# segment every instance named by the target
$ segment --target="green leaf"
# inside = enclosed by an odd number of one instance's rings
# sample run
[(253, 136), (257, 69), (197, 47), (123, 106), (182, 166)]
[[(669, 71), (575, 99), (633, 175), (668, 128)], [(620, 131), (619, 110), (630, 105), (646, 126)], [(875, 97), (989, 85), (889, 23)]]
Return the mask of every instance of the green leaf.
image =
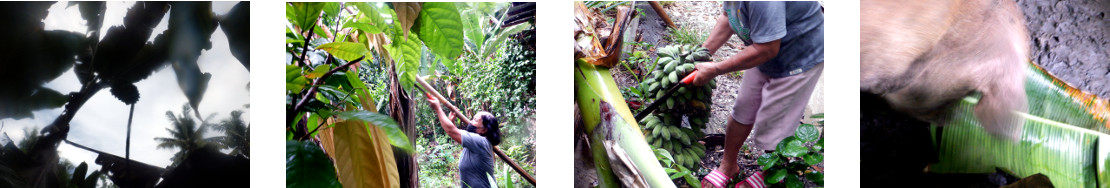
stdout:
[(785, 149), (781, 151), (777, 151), (777, 152), (781, 152), (784, 156), (791, 157), (798, 157), (808, 152), (809, 151), (800, 140), (792, 140), (786, 144)]
[(308, 82), (308, 81), (301, 73), (301, 67), (293, 65), (287, 65), (287, 75), (286, 73), (287, 79), (286, 86), (287, 92), (291, 92), (294, 94), (299, 94), (303, 89)]
[(400, 129), (396, 122), (390, 117), (383, 114), (361, 110), (356, 111), (349, 111), (334, 113), (341, 120), (357, 120), (369, 123), (374, 126), (381, 128), (385, 131), (389, 138), (389, 142), (393, 145), (398, 147), (406, 151), (412, 151), (412, 147), (407, 137)]
[(776, 156), (776, 153), (772, 152), (773, 153), (766, 153), (757, 158), (757, 164), (761, 166), (764, 171), (770, 168), (779, 163), (779, 157)]
[(683, 176), (687, 184), (692, 187), (697, 188), (701, 188), (701, 187), (700, 183), (696, 177), (694, 177), (694, 174), (688, 174)]
[(385, 28), (387, 28), (384, 19), (381, 15), (380, 11), (375, 4), (370, 4), (375, 2), (359, 2), (357, 3), (349, 3), (354, 5), (360, 10), (358, 11), (368, 19), (366, 23), (370, 24), (374, 28), (380, 31), (384, 31)]
[(817, 153), (813, 153), (803, 156), (803, 159), (807, 165), (816, 165), (819, 163), (823, 162), (823, 154)]
[(786, 148), (786, 144), (797, 139), (793, 136), (788, 136), (779, 142), (775, 149), (775, 150), (780, 152), (785, 150)]
[(812, 118), (819, 119), (823, 119), (824, 117), (824, 113), (817, 113), (819, 114), (815, 114), (810, 117)]
[[(397, 65), (399, 78), (403, 87), (407, 89), (413, 87), (414, 80), (416, 79), (420, 68), (420, 54), (422, 47), (420, 39), (417, 35), (409, 36), (407, 40), (399, 35), (395, 35), (389, 50), (390, 54)], [(399, 28), (395, 28), (395, 31), (399, 32)]]
[(670, 176), (670, 179), (676, 179), (683, 176), (691, 174), (690, 173), (690, 171), (680, 171)]
[(804, 184), (799, 178), (801, 178), (799, 176), (794, 174), (790, 174), (788, 178), (787, 177), (785, 182), (787, 188), (801, 188), (805, 185)]
[(820, 133), (818, 129), (814, 125), (810, 124), (801, 124), (797, 129), (794, 136), (803, 142), (812, 142), (817, 141), (820, 136)]
[(334, 42), (318, 46), (317, 49), (326, 51), (336, 57), (348, 61), (352, 61), (360, 58), (364, 56), (368, 51), (367, 47), (358, 43), (350, 42)]
[(522, 24), (511, 26), (507, 28), (502, 29), (502, 32), (497, 34), (495, 38), (488, 38), (480, 53), (481, 57), (486, 57), (490, 56), (494, 52), (501, 47), (499, 45), (504, 43), (507, 38), (512, 35), (532, 27), (527, 23), (522, 23)]
[(312, 71), (307, 74), (304, 75), (305, 78), (310, 79), (315, 79), (321, 77), (333, 68), (331, 66), (330, 64), (322, 64), (317, 66)]
[(428, 48), (435, 54), (452, 59), (457, 58), (462, 52), (464, 47), (462, 27), (462, 23), (460, 15), (453, 2), (428, 2), (423, 5), (416, 24), (417, 31), (420, 37)]
[(786, 169), (776, 169), (771, 171), (770, 171), (766, 174), (765, 175), (765, 183), (769, 184), (776, 184), (785, 179), (786, 175), (788, 174)]
[(286, 152), (286, 187), (294, 188), (309, 187), (341, 187), (338, 181), (331, 159), (321, 150), (317, 144), (311, 142), (287, 141)]
[(823, 149), (823, 138), (822, 138), (817, 141), (817, 142), (813, 147), (814, 151), (822, 151)]
[(294, 22), (293, 24), (299, 27), (303, 32), (316, 23), (316, 20), (320, 17), (320, 13), (324, 7), (324, 3), (314, 2), (290, 2), (286, 7), (286, 12), (287, 20)]
[(674, 162), (674, 158), (673, 157), (667, 150), (663, 149), (659, 148), (661, 149), (655, 149), (656, 152), (658, 156), (662, 156), (661, 160), (662, 159), (667, 159), (665, 160), (667, 163), (669, 167), (669, 164)]
[(344, 28), (353, 28), (364, 32), (370, 34), (377, 34), (382, 33), (381, 29), (370, 24), (359, 21), (360, 22), (349, 22), (343, 25)]
[(808, 173), (805, 176), (805, 178), (811, 181), (820, 186), (823, 186), (823, 173), (815, 171)]

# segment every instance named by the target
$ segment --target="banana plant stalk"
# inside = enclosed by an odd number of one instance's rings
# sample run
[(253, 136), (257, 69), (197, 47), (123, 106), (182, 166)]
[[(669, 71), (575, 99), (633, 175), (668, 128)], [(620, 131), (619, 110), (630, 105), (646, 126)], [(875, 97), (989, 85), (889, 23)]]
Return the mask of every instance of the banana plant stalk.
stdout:
[[(590, 138), (591, 149), (597, 168), (598, 177), (601, 187), (619, 187), (618, 183), (626, 182), (628, 178), (641, 178), (649, 187), (675, 187), (656, 158), (650, 147), (647, 143), (637, 122), (634, 118), (610, 73), (609, 68), (596, 66), (578, 58), (574, 74), (576, 87), (575, 96), (582, 119)], [(622, 176), (618, 178), (614, 166), (619, 168), (620, 164), (612, 164), (613, 160), (608, 156), (615, 151), (622, 151), (626, 154), (632, 170), (639, 177)], [(618, 147), (606, 147), (606, 141), (614, 141)]]
[[(424, 92), (431, 95), (437, 99), (441, 104), (445, 104), (449, 110), (463, 118), (472, 117), (467, 115), (462, 112), (454, 105), (450, 101), (445, 98), (437, 91), (432, 88), (429, 84), (424, 81), (424, 78), (415, 79), (418, 86), (423, 89)], [(535, 178), (529, 174), (513, 160), (506, 155), (505, 153), (495, 146), (493, 149), (497, 156), (512, 167), (512, 168), (526, 180), (533, 185), (537, 184), (536, 183)]]

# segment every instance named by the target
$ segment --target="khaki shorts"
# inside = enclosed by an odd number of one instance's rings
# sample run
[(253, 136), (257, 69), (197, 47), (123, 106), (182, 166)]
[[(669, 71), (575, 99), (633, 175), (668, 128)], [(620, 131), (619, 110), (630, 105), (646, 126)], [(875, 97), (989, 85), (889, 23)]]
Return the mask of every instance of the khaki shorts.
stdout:
[(756, 147), (766, 150), (774, 150), (776, 145), (783, 139), (793, 134), (795, 130), (800, 124), (804, 111), (823, 70), (823, 61), (804, 73), (780, 78), (770, 78), (763, 74), (756, 68), (748, 69), (743, 76), (739, 93), (733, 108), (732, 118), (740, 124), (753, 125), (752, 138)]

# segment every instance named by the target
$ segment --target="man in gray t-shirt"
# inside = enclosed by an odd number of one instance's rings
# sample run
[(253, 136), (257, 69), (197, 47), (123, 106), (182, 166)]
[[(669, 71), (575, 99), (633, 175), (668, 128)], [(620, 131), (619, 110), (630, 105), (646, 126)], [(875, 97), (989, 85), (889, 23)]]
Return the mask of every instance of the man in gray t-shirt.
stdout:
[[(747, 48), (720, 62), (696, 63), (698, 74), (693, 85), (703, 85), (719, 75), (745, 70), (732, 114), (727, 123), (725, 142), (725, 153), (720, 165), (703, 179), (703, 187), (721, 187), (742, 171), (736, 163), (737, 153), (746, 140), (753, 132), (752, 141), (757, 148), (773, 150), (780, 141), (793, 133), (798, 126), (809, 98), (823, 70), (823, 14), (818, 2), (723, 2), (724, 13), (718, 17), (717, 23), (702, 46), (712, 53), (719, 49), (733, 35), (738, 36)], [(749, 187), (763, 187), (762, 173), (756, 173), (743, 181)]]

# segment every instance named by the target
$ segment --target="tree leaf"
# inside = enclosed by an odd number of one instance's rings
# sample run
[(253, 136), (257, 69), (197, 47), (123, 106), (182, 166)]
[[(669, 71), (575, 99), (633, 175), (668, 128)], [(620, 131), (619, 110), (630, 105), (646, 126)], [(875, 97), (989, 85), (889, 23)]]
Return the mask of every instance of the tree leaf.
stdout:
[(303, 89), (308, 82), (308, 81), (301, 73), (301, 67), (293, 65), (287, 65), (287, 72), (286, 76), (287, 80), (286, 85), (287, 92), (290, 92), (294, 94), (299, 94)]
[[(415, 35), (409, 37), (407, 40), (394, 35), (394, 39), (389, 50), (388, 50), (394, 61), (396, 63), (399, 79), (403, 87), (407, 89), (411, 89), (420, 69), (420, 54), (422, 47), (421, 42), (419, 37)], [(395, 30), (397, 32), (401, 32), (396, 30)]]
[(286, 187), (294, 188), (337, 187), (341, 187), (338, 181), (334, 167), (327, 155), (319, 148), (317, 144), (311, 142), (291, 141), (287, 141), (286, 146)]
[(823, 173), (817, 171), (813, 171), (813, 172), (808, 173), (805, 175), (806, 179), (807, 179), (814, 182), (816, 184), (820, 186), (823, 186)]
[(320, 17), (321, 12), (324, 7), (324, 3), (314, 2), (290, 2), (286, 7), (286, 12), (287, 20), (294, 22), (293, 24), (301, 29), (301, 34), (308, 30), (311, 26), (315, 24), (317, 19)]
[(485, 44), (482, 48), (480, 54), (483, 57), (488, 57), (500, 47), (508, 37), (512, 35), (520, 32), (531, 27), (531, 25), (526, 23), (521, 24), (512, 26), (503, 29), (493, 38), (487, 38)]
[(422, 7), (421, 3), (415, 2), (393, 2), (392, 4), (396, 15), (394, 18), (394, 23), (399, 24), (404, 38), (409, 38), (409, 29), (413, 26), (415, 21), (418, 17), (421, 11)]
[(352, 61), (362, 57), (369, 51), (364, 45), (358, 43), (350, 42), (333, 42), (318, 46), (317, 49), (326, 51), (335, 57), (348, 61)]
[(366, 19), (369, 19), (367, 23), (373, 27), (380, 31), (384, 31), (385, 28), (387, 28), (384, 18), (381, 15), (383, 10), (378, 9), (376, 5), (370, 4), (375, 2), (359, 2), (350, 4), (354, 4), (356, 8), (358, 8), (360, 13), (364, 15)]
[(792, 140), (786, 144), (785, 148), (781, 151), (777, 151), (777, 152), (781, 152), (784, 156), (791, 157), (799, 157), (809, 151), (800, 140)]
[(392, 118), (387, 115), (368, 111), (359, 110), (357, 111), (349, 111), (334, 113), (341, 120), (355, 120), (368, 123), (373, 126), (381, 128), (388, 137), (389, 143), (405, 150), (406, 151), (411, 151), (412, 147), (408, 140), (407, 136), (402, 132), (396, 122)]
[(794, 136), (803, 142), (812, 142), (817, 141), (820, 136), (820, 133), (818, 129), (814, 125), (810, 124), (801, 124), (797, 129)]
[(353, 28), (364, 32), (370, 34), (377, 34), (382, 33), (382, 30), (368, 23), (364, 23), (360, 21), (355, 21), (357, 22), (349, 22), (343, 25), (344, 28)]
[(461, 54), (464, 47), (462, 26), (462, 22), (458, 11), (453, 2), (428, 2), (423, 4), (417, 23), (417, 31), (420, 37), (430, 51), (438, 55), (451, 59), (457, 58)]

